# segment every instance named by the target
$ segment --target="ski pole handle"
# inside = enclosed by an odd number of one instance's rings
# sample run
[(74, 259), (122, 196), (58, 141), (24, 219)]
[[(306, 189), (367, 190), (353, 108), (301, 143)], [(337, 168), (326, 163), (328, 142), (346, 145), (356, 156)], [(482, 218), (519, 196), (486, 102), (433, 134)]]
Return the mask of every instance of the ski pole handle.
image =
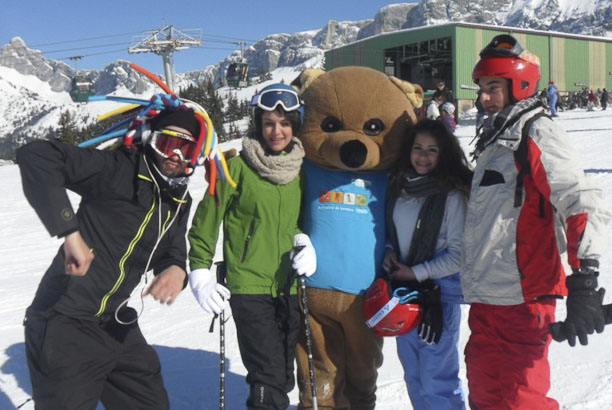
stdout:
[[(216, 271), (216, 275), (217, 283), (221, 284), (225, 287), (226, 269), (226, 265), (225, 261), (221, 261), (214, 263), (217, 267)], [(221, 315), (215, 314), (211, 322), (209, 329), (209, 333), (212, 333), (214, 329), (214, 325), (215, 321)], [(225, 320), (223, 315), (221, 320)]]
[(226, 262), (224, 261), (218, 261), (220, 262), (216, 262), (217, 270), (216, 268), (216, 273), (217, 283), (222, 284), (224, 287), (225, 285), (227, 269)]
[[(298, 245), (300, 246), (296, 246), (293, 248), (292, 257), (292, 264), (293, 262), (293, 258), (302, 251), (305, 247), (304, 245)], [(300, 276), (299, 274), (298, 276), (296, 269), (292, 268), (290, 282), (291, 284), (295, 278)], [(301, 282), (300, 285), (301, 287)]]

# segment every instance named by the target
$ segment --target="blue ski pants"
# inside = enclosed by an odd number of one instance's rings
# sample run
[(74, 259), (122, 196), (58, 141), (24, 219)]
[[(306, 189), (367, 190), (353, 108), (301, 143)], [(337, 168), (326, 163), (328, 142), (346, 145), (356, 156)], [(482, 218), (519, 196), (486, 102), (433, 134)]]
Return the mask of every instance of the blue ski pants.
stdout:
[(556, 111), (557, 101), (557, 95), (555, 94), (551, 95), (549, 95), (549, 104), (551, 112), (552, 115), (555, 116), (557, 115), (557, 109)]
[(397, 346), (398, 354), (404, 370), (404, 376), (412, 406), (417, 410), (465, 410), (465, 401), (459, 376), (459, 354), (458, 345), (461, 315), (460, 304), (442, 303), (443, 313), (443, 328), (439, 344), (427, 345), (418, 335), (418, 329), (397, 338)]

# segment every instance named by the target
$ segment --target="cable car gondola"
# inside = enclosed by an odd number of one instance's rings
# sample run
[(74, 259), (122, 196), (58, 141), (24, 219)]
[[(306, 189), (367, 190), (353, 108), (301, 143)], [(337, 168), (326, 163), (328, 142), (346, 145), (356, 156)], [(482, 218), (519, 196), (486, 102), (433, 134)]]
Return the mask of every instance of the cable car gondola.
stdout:
[(73, 56), (67, 58), (75, 62), (75, 75), (72, 80), (71, 84), (70, 93), (69, 91), (71, 97), (74, 102), (88, 102), (88, 97), (95, 95), (95, 91), (93, 82), (84, 75), (78, 73), (77, 61), (84, 56)]
[(245, 62), (235, 62), (230, 64), (227, 70), (226, 77), (226, 81), (229, 87), (240, 88), (248, 86), (248, 73), (249, 65)]
[(95, 91), (93, 82), (83, 75), (76, 75), (72, 80), (71, 84), (70, 95), (74, 102), (88, 102), (88, 97), (95, 95)]

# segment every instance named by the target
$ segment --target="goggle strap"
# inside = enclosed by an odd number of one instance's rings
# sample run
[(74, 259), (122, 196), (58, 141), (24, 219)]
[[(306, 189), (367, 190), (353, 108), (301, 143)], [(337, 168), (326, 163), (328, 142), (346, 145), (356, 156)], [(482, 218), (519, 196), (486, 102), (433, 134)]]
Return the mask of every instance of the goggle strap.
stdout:
[(407, 288), (402, 287), (395, 289), (393, 293), (393, 297), (395, 297), (399, 298), (399, 303), (402, 304), (406, 304), (412, 301), (417, 300), (420, 298), (420, 292), (416, 291), (411, 291)]
[(168, 135), (179, 138), (187, 140), (192, 142), (196, 142), (194, 138), (193, 137), (183, 133), (171, 130), (163, 129), (161, 130), (154, 131), (161, 134), (163, 134)]

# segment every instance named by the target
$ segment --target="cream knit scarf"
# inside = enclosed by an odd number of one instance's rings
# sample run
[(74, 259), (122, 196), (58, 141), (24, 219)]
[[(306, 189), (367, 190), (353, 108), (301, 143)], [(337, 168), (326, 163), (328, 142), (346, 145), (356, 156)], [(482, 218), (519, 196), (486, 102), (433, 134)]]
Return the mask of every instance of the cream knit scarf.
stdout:
[(263, 142), (252, 134), (243, 139), (243, 145), (241, 154), (246, 162), (263, 178), (273, 183), (280, 185), (285, 185), (289, 183), (299, 174), (305, 153), (302, 144), (298, 139), (294, 137), (287, 147), (288, 151), (278, 154), (273, 154), (264, 148)]

